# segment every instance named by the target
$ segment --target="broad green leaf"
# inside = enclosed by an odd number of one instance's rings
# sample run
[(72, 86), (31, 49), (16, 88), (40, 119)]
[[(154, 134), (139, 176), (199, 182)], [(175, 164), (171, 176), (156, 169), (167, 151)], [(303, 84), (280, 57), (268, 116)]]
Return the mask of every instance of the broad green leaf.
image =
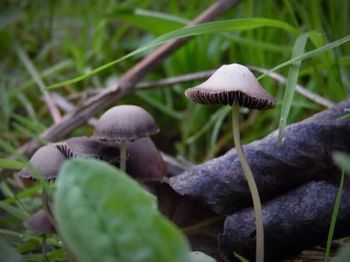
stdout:
[(209, 256), (202, 252), (198, 251), (194, 251), (190, 253), (190, 261), (193, 262), (215, 262), (217, 261), (213, 258)]
[(333, 158), (335, 162), (339, 167), (344, 169), (344, 171), (348, 174), (350, 174), (350, 155), (348, 155), (344, 153), (339, 152), (335, 152), (333, 155)]
[(342, 248), (337, 254), (333, 261), (334, 262), (346, 262), (350, 261), (350, 247), (347, 246), (347, 247)]
[(239, 31), (255, 29), (261, 27), (272, 27), (282, 29), (293, 34), (297, 34), (298, 32), (295, 28), (284, 22), (277, 20), (262, 18), (250, 18), (248, 19), (238, 19), (219, 21), (200, 24), (187, 27), (169, 32), (160, 36), (146, 45), (137, 49), (130, 53), (118, 59), (107, 63), (84, 74), (69, 80), (54, 84), (48, 87), (50, 89), (72, 84), (80, 81), (86, 78), (96, 74), (126, 59), (165, 43), (169, 41), (191, 36), (206, 35), (221, 32)]
[(25, 165), (24, 163), (18, 161), (7, 159), (0, 158), (0, 168), (16, 170), (18, 170), (22, 169)]
[(156, 199), (133, 180), (121, 171), (101, 161), (84, 159), (74, 159), (66, 162), (61, 169), (57, 184), (57, 189), (54, 195), (54, 213), (57, 220), (59, 230), (63, 238), (75, 254), (79, 261), (123, 261), (138, 262), (189, 261), (189, 247), (184, 237), (179, 230), (161, 215), (157, 210)]
[(0, 262), (22, 262), (23, 260), (22, 256), (12, 247), (8, 244), (1, 238), (0, 239)]
[[(285, 126), (286, 126), (288, 117), (292, 104), (299, 73), (300, 66), (301, 64), (301, 60), (297, 60), (294, 64), (290, 66), (288, 76), (286, 82), (286, 86), (282, 103), (280, 120), (279, 127), (279, 142), (281, 143), (283, 139)], [(302, 55), (304, 52), (308, 37), (310, 33), (302, 33), (297, 39), (294, 46), (292, 54), (292, 58)]]

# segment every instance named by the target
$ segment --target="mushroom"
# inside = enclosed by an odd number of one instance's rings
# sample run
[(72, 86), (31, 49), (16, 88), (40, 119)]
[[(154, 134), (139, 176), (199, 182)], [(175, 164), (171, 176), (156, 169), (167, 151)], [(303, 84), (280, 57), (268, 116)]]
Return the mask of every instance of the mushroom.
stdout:
[(115, 143), (111, 142), (102, 141), (96, 138), (92, 137), (75, 137), (55, 144), (60, 151), (67, 159), (74, 158), (94, 158), (102, 160), (110, 163), (114, 165), (118, 162), (119, 158), (119, 145)]
[(222, 65), (210, 78), (201, 84), (192, 88), (187, 89), (185, 93), (187, 97), (195, 102), (203, 104), (220, 104), (232, 106), (232, 113), (233, 135), (235, 145), (238, 156), (251, 193), (254, 207), (256, 222), (256, 261), (263, 261), (264, 257), (264, 239), (261, 203), (257, 187), (249, 165), (247, 161), (241, 144), (239, 130), (239, 112), (240, 106), (258, 110), (267, 109), (274, 107), (276, 103), (273, 97), (266, 93), (250, 70), (245, 66), (238, 64)]
[(40, 209), (35, 213), (28, 219), (23, 223), (24, 227), (29, 230), (33, 231), (34, 233), (41, 234), (55, 233), (56, 231), (48, 216), (48, 215), (44, 209)]
[(94, 136), (102, 140), (109, 141), (118, 141), (120, 144), (120, 169), (125, 171), (126, 165), (126, 158), (127, 142), (153, 135), (158, 133), (159, 129), (151, 115), (142, 108), (134, 105), (122, 105), (120, 106), (115, 106), (104, 113), (97, 122), (96, 124)]
[(141, 179), (143, 182), (150, 181), (157, 181), (161, 180), (166, 172), (166, 166), (164, 161), (159, 151), (153, 142), (150, 137), (145, 137), (134, 141), (129, 143), (127, 151), (129, 156), (126, 163), (126, 170), (129, 175), (133, 177)]
[[(50, 181), (51, 180), (55, 180), (57, 176), (60, 167), (65, 160), (65, 156), (53, 145), (49, 144), (38, 149), (34, 154), (30, 160), (29, 163), (34, 166), (34, 168), (42, 174), (46, 180)], [(19, 177), (26, 186), (30, 186), (37, 181), (37, 176), (27, 167), (23, 169), (18, 173)]]

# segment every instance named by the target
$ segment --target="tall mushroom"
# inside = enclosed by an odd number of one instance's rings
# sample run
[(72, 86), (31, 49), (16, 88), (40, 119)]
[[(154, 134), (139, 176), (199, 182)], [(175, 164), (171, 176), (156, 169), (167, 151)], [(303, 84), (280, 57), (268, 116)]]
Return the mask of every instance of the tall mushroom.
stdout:
[(260, 110), (267, 109), (274, 107), (276, 103), (273, 97), (266, 93), (250, 70), (245, 66), (238, 64), (222, 65), (210, 78), (201, 84), (192, 88), (187, 89), (185, 93), (187, 97), (195, 102), (203, 104), (220, 104), (232, 106), (232, 114), (233, 136), (236, 149), (245, 176), (251, 193), (254, 207), (256, 222), (256, 261), (264, 261), (264, 241), (263, 226), (261, 202), (256, 184), (249, 165), (247, 161), (240, 141), (239, 124), (239, 112), (240, 106), (246, 107), (250, 109), (256, 109)]
[(126, 165), (126, 158), (127, 142), (159, 133), (159, 129), (151, 115), (142, 108), (134, 105), (122, 105), (120, 106), (115, 106), (104, 113), (97, 122), (95, 130), (94, 136), (102, 140), (111, 141), (118, 141), (120, 144), (120, 169), (125, 171)]

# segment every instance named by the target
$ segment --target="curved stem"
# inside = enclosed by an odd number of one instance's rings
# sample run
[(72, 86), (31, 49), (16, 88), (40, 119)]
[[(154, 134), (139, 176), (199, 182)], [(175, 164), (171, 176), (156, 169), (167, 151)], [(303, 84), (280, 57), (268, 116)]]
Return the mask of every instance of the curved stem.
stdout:
[(232, 107), (232, 113), (233, 135), (234, 141), (237, 154), (240, 160), (241, 165), (245, 176), (248, 183), (249, 188), (252, 197), (255, 215), (256, 227), (256, 261), (260, 262), (264, 261), (264, 236), (262, 214), (262, 210), (261, 203), (257, 187), (249, 165), (246, 159), (241, 143), (240, 139), (239, 124), (239, 105), (235, 104)]
[(126, 154), (127, 144), (127, 140), (121, 140), (120, 143), (120, 169), (125, 172), (126, 168)]

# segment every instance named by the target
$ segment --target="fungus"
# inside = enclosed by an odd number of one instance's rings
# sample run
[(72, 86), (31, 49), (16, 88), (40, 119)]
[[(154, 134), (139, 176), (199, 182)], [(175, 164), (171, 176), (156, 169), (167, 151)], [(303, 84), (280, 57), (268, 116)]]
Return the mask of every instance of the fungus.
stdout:
[(93, 158), (102, 160), (110, 163), (114, 165), (118, 162), (119, 158), (119, 145), (115, 143), (111, 142), (102, 141), (96, 138), (92, 137), (75, 137), (55, 144), (60, 151), (67, 159), (74, 158)]
[(153, 142), (150, 137), (146, 137), (134, 141), (134, 142), (129, 143), (127, 151), (129, 156), (127, 160), (126, 166), (126, 170), (128, 174), (133, 177), (141, 179), (143, 181), (157, 181), (161, 180), (166, 172), (166, 166), (164, 161), (159, 151)]
[(26, 229), (30, 230), (35, 233), (39, 234), (43, 234), (54, 233), (56, 232), (55, 228), (51, 222), (48, 216), (48, 215), (44, 209), (40, 209), (24, 222), (23, 224)]
[(256, 221), (256, 261), (263, 261), (264, 257), (264, 239), (261, 203), (257, 187), (249, 165), (247, 161), (240, 141), (239, 124), (239, 112), (240, 106), (246, 107), (250, 109), (256, 109), (260, 110), (267, 109), (274, 107), (276, 103), (273, 97), (266, 93), (250, 70), (245, 66), (238, 64), (222, 65), (210, 78), (201, 84), (192, 88), (187, 89), (185, 93), (188, 98), (195, 102), (203, 104), (220, 104), (232, 106), (232, 114), (233, 136), (237, 153), (252, 196), (253, 203)]
[[(43, 175), (45, 179), (49, 181), (51, 180), (55, 180), (57, 176), (60, 167), (65, 160), (65, 156), (53, 145), (49, 144), (38, 149), (34, 154), (30, 160), (29, 163)], [(26, 186), (29, 186), (37, 181), (37, 176), (33, 174), (31, 170), (27, 167), (23, 169), (18, 173), (19, 177)]]
[(117, 106), (110, 109), (103, 114), (97, 122), (94, 135), (99, 139), (107, 141), (118, 141), (120, 144), (120, 169), (125, 171), (126, 165), (126, 157), (127, 143), (134, 140), (153, 135), (158, 133), (159, 129), (151, 115), (146, 111), (140, 107), (132, 105), (120, 105), (122, 106)]

